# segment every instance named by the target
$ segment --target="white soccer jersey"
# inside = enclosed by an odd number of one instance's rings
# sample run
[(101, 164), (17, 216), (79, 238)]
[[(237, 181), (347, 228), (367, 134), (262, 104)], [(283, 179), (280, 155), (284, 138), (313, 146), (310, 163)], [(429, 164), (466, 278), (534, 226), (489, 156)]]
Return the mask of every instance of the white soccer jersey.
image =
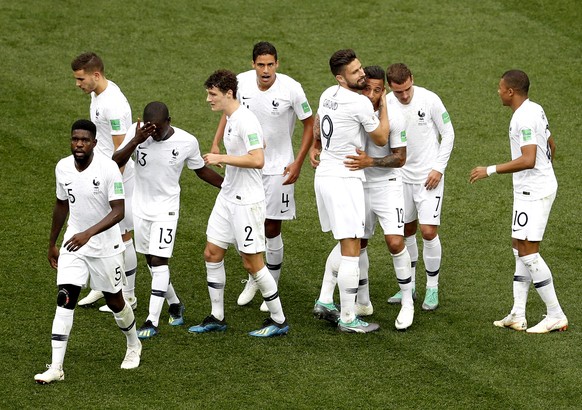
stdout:
[[(388, 107), (389, 109), (388, 115), (390, 124), (389, 142), (383, 146), (379, 146), (373, 143), (369, 137), (366, 138), (365, 150), (368, 156), (375, 158), (382, 158), (391, 154), (391, 148), (399, 148), (407, 146), (406, 129), (406, 122), (403, 114), (397, 105), (393, 104)], [(389, 185), (390, 181), (396, 179), (401, 180), (401, 168), (377, 167), (369, 167), (364, 169), (366, 181), (364, 183), (365, 188), (374, 186)]]
[[(189, 169), (195, 170), (204, 167), (204, 162), (200, 154), (198, 141), (194, 136), (179, 128), (172, 126), (174, 133), (165, 141), (156, 141), (151, 137), (139, 145), (134, 153), (135, 159), (135, 187), (132, 201), (134, 216), (150, 221), (160, 221), (177, 220), (179, 216), (180, 196), (180, 176), (185, 163)], [(132, 124), (120, 148), (124, 146), (135, 136), (136, 124)]]
[(311, 116), (312, 111), (300, 83), (286, 75), (277, 73), (275, 81), (267, 91), (261, 91), (257, 84), (257, 77), (255, 69), (237, 75), (238, 83), (237, 99), (257, 116), (262, 128), (265, 144), (265, 165), (262, 171), (264, 175), (275, 175), (282, 174), (286, 166), (294, 161), (294, 156), (292, 140), (296, 119), (303, 120)]
[(403, 182), (413, 184), (424, 183), (431, 170), (435, 170), (444, 174), (454, 143), (454, 130), (449, 115), (440, 98), (434, 93), (422, 87), (414, 86), (413, 97), (409, 104), (404, 105), (399, 102), (392, 92), (388, 94), (387, 99), (389, 105), (395, 105), (401, 108), (406, 120), (407, 126), (406, 132), (407, 136), (407, 160), (402, 169)]
[[(69, 216), (63, 244), (76, 233), (82, 232), (101, 221), (111, 210), (109, 202), (115, 200), (124, 199), (124, 192), (121, 173), (116, 163), (109, 158), (95, 152), (91, 163), (84, 171), (80, 172), (75, 167), (74, 159), (72, 155), (60, 160), (55, 168), (56, 182), (56, 195), (59, 200), (69, 200)], [(126, 249), (121, 238), (120, 226), (116, 224), (109, 229), (94, 236), (75, 253), (82, 255), (94, 257), (108, 257), (122, 252)]]
[(548, 142), (550, 136), (549, 125), (543, 108), (538, 104), (526, 99), (514, 113), (510, 123), (509, 132), (512, 160), (521, 156), (521, 147), (528, 145), (537, 145), (535, 166), (531, 169), (527, 169), (513, 174), (514, 196), (527, 200), (534, 200), (544, 198), (557, 191), (557, 182), (554, 172), (551, 159), (551, 152)]
[(351, 171), (344, 164), (347, 155), (356, 155), (356, 148), (364, 149), (366, 133), (374, 131), (379, 126), (379, 119), (375, 116), (372, 103), (367, 97), (337, 85), (329, 88), (321, 94), (318, 111), (320, 126), (322, 149), (320, 156), (320, 163), (316, 169), (316, 177), (332, 176), (337, 177), (355, 177), (365, 179), (363, 170)]
[(131, 109), (126, 98), (116, 84), (108, 80), (108, 85), (102, 93), (97, 95), (92, 91), (91, 96), (90, 114), (92, 122), (97, 126), (97, 144), (95, 150), (110, 158), (111, 158), (115, 149), (111, 135), (121, 135), (125, 134), (132, 123), (132, 118)]
[[(263, 135), (261, 126), (256, 116), (247, 108), (242, 105), (227, 119), (225, 129), (223, 142), (228, 155), (239, 156), (245, 155), (250, 151), (263, 147)], [(230, 165), (226, 165), (224, 180), (219, 195), (223, 196), (226, 200), (239, 204), (249, 204), (256, 203), (265, 199), (264, 187), (263, 186), (261, 169), (249, 168), (243, 168)]]

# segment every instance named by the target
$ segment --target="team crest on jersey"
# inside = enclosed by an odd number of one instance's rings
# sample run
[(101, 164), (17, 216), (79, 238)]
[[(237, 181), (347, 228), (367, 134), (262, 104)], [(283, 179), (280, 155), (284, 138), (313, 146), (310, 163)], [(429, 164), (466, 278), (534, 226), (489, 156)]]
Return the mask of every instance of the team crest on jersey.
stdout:
[(177, 161), (177, 157), (179, 156), (179, 152), (177, 148), (174, 148), (172, 151), (172, 157), (169, 162), (170, 165), (175, 165)]
[(423, 108), (422, 108), (417, 111), (418, 116), (418, 125), (425, 125), (426, 123), (426, 118), (425, 120), (426, 114)]
[(96, 111), (96, 119), (99, 119), (100, 113), (98, 108)]
[(100, 187), (101, 183), (97, 177), (95, 177), (92, 182), (94, 189), (93, 194), (96, 195), (100, 193)]
[(280, 115), (280, 113), (279, 108), (278, 110), (280, 103), (276, 100), (278, 99), (274, 99), (272, 102), (272, 108), (271, 115)]

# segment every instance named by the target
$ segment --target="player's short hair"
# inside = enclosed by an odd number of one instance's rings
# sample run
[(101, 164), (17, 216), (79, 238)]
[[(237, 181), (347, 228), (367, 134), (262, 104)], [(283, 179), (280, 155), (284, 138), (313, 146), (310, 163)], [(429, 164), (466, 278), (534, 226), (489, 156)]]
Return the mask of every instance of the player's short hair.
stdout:
[(363, 69), (367, 78), (385, 81), (385, 71), (379, 66), (368, 66)]
[(79, 119), (72, 124), (71, 130), (71, 134), (76, 130), (85, 130), (89, 132), (93, 140), (94, 138), (95, 140), (97, 130), (95, 125), (92, 121), (85, 119)]
[(238, 85), (238, 81), (236, 76), (232, 71), (221, 69), (216, 71), (208, 77), (204, 84), (207, 90), (214, 87), (218, 88), (221, 92), (226, 93), (230, 90), (232, 90), (234, 99), (236, 95)]
[(355, 51), (352, 49), (343, 49), (335, 52), (330, 58), (329, 63), (331, 71), (334, 76), (343, 74), (347, 65), (357, 58)]
[(502, 78), (505, 82), (506, 86), (515, 90), (519, 94), (524, 95), (528, 95), (530, 83), (529, 79), (527, 75), (524, 71), (514, 69), (505, 72), (502, 76)]
[(263, 41), (257, 43), (254, 45), (252, 54), (253, 62), (255, 62), (258, 57), (262, 55), (273, 55), (276, 61), (278, 61), (278, 57), (276, 48), (272, 44), (268, 42)]
[(169, 114), (169, 110), (166, 104), (162, 102), (154, 101), (147, 104), (144, 109), (143, 114), (143, 122), (164, 122), (170, 118)]
[(104, 65), (102, 59), (98, 55), (93, 52), (86, 52), (76, 57), (71, 63), (71, 67), (73, 71), (84, 70), (85, 72), (92, 73), (96, 72), (103, 73), (104, 71)]
[(403, 84), (410, 78), (412, 78), (412, 73), (408, 67), (403, 63), (397, 63), (390, 65), (387, 69), (386, 75), (386, 79), (389, 85), (392, 83), (399, 84)]

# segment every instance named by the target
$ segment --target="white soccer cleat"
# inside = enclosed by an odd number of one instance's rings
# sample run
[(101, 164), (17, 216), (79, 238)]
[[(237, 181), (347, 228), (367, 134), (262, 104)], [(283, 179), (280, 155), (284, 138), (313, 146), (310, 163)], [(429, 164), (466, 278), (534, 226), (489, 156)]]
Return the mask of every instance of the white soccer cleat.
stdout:
[(526, 330), (527, 333), (539, 334), (552, 332), (555, 331), (563, 331), (567, 330), (568, 326), (568, 320), (565, 316), (561, 318), (553, 318), (546, 316), (543, 320), (536, 325)]
[(251, 302), (255, 295), (258, 289), (256, 282), (250, 277), (246, 282), (245, 287), (239, 296), (237, 302), (238, 306), (244, 306)]
[(361, 317), (368, 316), (372, 315), (374, 311), (371, 302), (367, 305), (365, 305), (356, 303), (355, 306), (355, 315)]
[(88, 295), (79, 301), (78, 304), (80, 306), (87, 306), (92, 304), (104, 297), (103, 293), (101, 291), (97, 291), (91, 290)]
[(497, 321), (494, 321), (493, 324), (498, 327), (505, 328), (509, 328), (518, 331), (522, 331), (527, 329), (527, 322), (525, 317), (517, 317), (514, 313), (510, 313), (509, 315), (502, 319)]
[(263, 312), (269, 312), (269, 309), (265, 301), (263, 301), (260, 307), (260, 311)]
[(44, 373), (35, 375), (35, 379), (36, 383), (41, 384), (47, 384), (51, 383), (55, 381), (64, 381), (64, 372), (61, 365), (53, 367), (47, 364), (47, 369)]
[(141, 353), (142, 349), (142, 345), (140, 341), (138, 341), (138, 345), (132, 346), (128, 346), (125, 357), (121, 365), (121, 369), (133, 369), (138, 367), (140, 363)]
[[(128, 300), (126, 300), (126, 303), (131, 306), (132, 310), (134, 310), (135, 311), (137, 307), (137, 298), (135, 297)], [(110, 313), (114, 313), (112, 311), (107, 305), (104, 305), (99, 308), (100, 313), (101, 312)]]
[(400, 311), (395, 321), (395, 328), (398, 330), (405, 330), (411, 326), (413, 322), (414, 316), (414, 306), (402, 306)]

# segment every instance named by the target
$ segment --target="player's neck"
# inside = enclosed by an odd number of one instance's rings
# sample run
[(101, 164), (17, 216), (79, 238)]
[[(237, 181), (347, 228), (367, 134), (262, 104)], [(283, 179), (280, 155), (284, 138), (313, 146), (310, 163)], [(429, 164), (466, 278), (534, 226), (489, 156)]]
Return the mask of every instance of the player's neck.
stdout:
[(523, 96), (517, 95), (516, 98), (513, 99), (510, 105), (510, 109), (511, 108), (513, 112), (517, 111), (521, 106), (528, 98), (528, 96)]
[(80, 160), (76, 158), (75, 159), (74, 164), (75, 162), (75, 167), (77, 171), (82, 172), (87, 169), (92, 162), (94, 155), (93, 151), (91, 155)]
[(94, 91), (96, 95), (100, 95), (106, 89), (108, 85), (108, 81), (105, 77), (101, 77), (103, 78), (98, 82), (96, 87)]
[(235, 98), (228, 103), (226, 105), (224, 111), (223, 111), (225, 115), (229, 117), (240, 107), (240, 103)]

